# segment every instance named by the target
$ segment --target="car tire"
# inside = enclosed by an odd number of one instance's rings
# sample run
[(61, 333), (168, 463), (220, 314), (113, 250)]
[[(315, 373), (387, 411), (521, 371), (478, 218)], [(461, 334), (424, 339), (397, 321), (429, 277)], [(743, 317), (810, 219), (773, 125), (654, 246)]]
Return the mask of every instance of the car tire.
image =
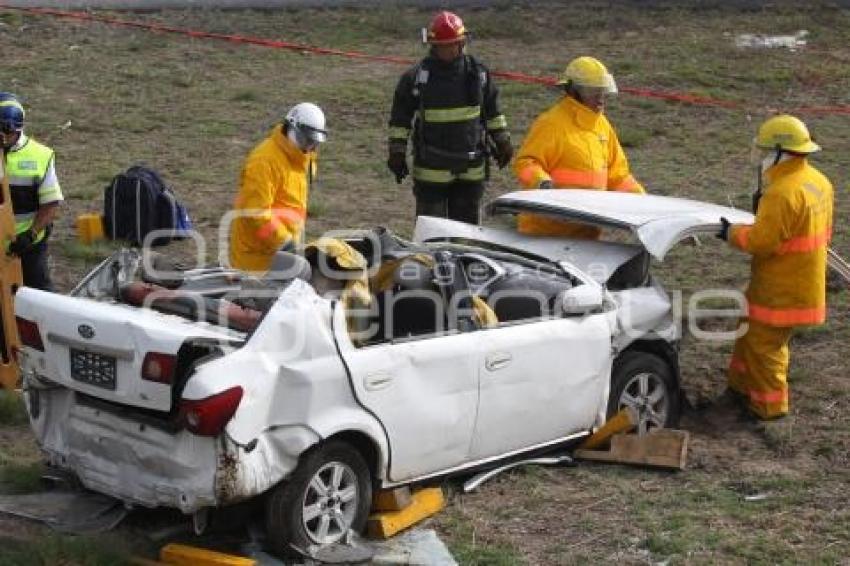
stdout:
[(637, 429), (642, 434), (653, 428), (673, 428), (677, 426), (680, 414), (680, 395), (677, 381), (669, 364), (656, 355), (638, 351), (626, 351), (615, 360), (612, 371), (611, 388), (606, 415), (610, 418), (625, 407), (631, 407), (636, 410), (638, 418)]
[[(309, 547), (335, 543), (345, 540), (348, 531), (361, 532), (365, 527), (371, 506), (372, 494), (372, 481), (369, 467), (360, 453), (347, 443), (340, 441), (330, 441), (312, 449), (302, 456), (298, 465), (291, 477), (275, 487), (266, 499), (266, 532), (270, 550), (281, 557), (290, 557), (308, 551)], [(327, 489), (323, 495), (317, 486)]]

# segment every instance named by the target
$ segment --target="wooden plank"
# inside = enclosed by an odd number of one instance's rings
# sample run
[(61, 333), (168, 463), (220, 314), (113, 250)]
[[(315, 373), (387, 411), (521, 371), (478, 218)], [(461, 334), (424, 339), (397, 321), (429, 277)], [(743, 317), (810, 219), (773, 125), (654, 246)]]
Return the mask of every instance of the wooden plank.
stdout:
[(630, 434), (618, 434), (611, 437), (611, 450), (605, 451), (580, 449), (575, 452), (575, 456), (580, 459), (596, 461), (627, 464), (680, 470), (685, 468), (689, 435), (687, 431), (664, 429), (653, 429), (647, 435), (641, 436)]
[(19, 369), (13, 355), (14, 351), (20, 347), (13, 303), (13, 295), (22, 284), (22, 274), (20, 258), (6, 254), (7, 245), (15, 238), (15, 224), (8, 178), (5, 172), (5, 154), (0, 147), (0, 184), (2, 188), (0, 195), (0, 242), (3, 246), (0, 250), (0, 386), (8, 390), (18, 389), (20, 380)]
[(424, 488), (413, 493), (411, 504), (399, 511), (383, 512), (370, 515), (367, 525), (367, 534), (373, 538), (386, 539), (438, 512), (444, 508), (445, 504), (441, 488)]

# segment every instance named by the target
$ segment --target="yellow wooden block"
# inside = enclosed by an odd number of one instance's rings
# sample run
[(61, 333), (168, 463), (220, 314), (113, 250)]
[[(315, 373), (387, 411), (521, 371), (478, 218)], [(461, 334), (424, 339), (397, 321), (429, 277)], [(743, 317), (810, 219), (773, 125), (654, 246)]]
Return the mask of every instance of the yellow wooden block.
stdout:
[(105, 238), (103, 224), (101, 215), (97, 214), (81, 214), (76, 218), (77, 237), (80, 242), (87, 245), (95, 241), (100, 240)]
[(171, 543), (160, 549), (160, 560), (165, 563), (170, 565), (185, 566), (256, 566), (256, 561), (252, 559), (175, 543)]
[[(22, 274), (20, 258), (0, 252), (0, 324), (2, 324), (2, 333), (0, 333), (0, 386), (8, 390), (18, 389), (20, 380), (19, 369), (12, 353), (20, 346), (13, 304), (13, 295), (16, 289), (22, 285)], [(0, 150), (0, 242), (8, 242), (15, 238), (15, 224), (8, 176), (4, 173), (5, 156), (1, 147)]]
[(412, 503), (412, 495), (409, 487), (401, 487), (399, 488), (381, 490), (374, 493), (372, 503), (372, 512), (400, 511)]
[(370, 537), (386, 539), (438, 512), (446, 507), (441, 488), (424, 488), (413, 493), (411, 503), (403, 509), (396, 511), (384, 512), (372, 514), (369, 518), (367, 531)]
[(586, 439), (580, 447), (582, 449), (593, 449), (604, 445), (616, 434), (626, 432), (634, 428), (638, 420), (632, 409), (624, 408), (615, 415), (605, 422), (603, 426), (592, 435)]

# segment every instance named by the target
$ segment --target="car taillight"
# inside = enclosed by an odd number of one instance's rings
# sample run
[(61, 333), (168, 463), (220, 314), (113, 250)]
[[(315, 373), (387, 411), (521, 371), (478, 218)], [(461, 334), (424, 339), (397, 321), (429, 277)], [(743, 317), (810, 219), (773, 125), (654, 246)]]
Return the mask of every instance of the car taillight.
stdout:
[(175, 355), (157, 352), (148, 352), (143, 359), (141, 370), (141, 378), (144, 380), (172, 385), (175, 371), (177, 358)]
[(25, 346), (30, 347), (42, 352), (44, 351), (44, 347), (38, 326), (35, 322), (16, 316), (16, 320), (18, 332), (21, 342)]
[(215, 395), (199, 400), (188, 400), (184, 399), (180, 401), (179, 411), (181, 420), (187, 429), (194, 434), (202, 436), (216, 436), (220, 434), (239, 406), (244, 391), (240, 386), (236, 386)]

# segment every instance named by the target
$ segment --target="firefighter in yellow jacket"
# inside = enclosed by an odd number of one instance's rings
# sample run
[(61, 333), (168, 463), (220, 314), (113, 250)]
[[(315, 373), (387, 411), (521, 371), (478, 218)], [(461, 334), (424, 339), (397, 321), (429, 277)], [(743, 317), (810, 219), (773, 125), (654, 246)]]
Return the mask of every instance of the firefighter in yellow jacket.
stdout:
[(291, 249), (301, 241), (305, 224), (310, 183), (315, 173), (318, 144), (326, 142), (327, 134), (324, 114), (317, 105), (307, 102), (297, 104), (289, 110), (282, 124), (274, 129), (264, 141), (254, 148), (245, 161), (241, 174), (239, 191), (235, 205), (235, 212), (230, 231), (230, 264), (239, 269), (255, 272), (267, 272), (276, 252), (282, 249)]
[(732, 225), (721, 217), (722, 228), (718, 236), (751, 256), (751, 279), (746, 294), (748, 302), (747, 332), (736, 341), (728, 372), (728, 385), (731, 390), (743, 396), (750, 411), (763, 420), (785, 416), (790, 408), (786, 376), (789, 363), (789, 342), (793, 327), (822, 324), (826, 316), (825, 283), (828, 245), (831, 237), (833, 206), (833, 188), (828, 179), (807, 162), (807, 156), (821, 149), (812, 140), (804, 123), (792, 116), (780, 114), (762, 123), (755, 141), (756, 148), (767, 152), (759, 169), (766, 183), (760, 199), (755, 199), (756, 217), (753, 225)]
[[(539, 116), (534, 122), (519, 151), (514, 164), (515, 173), (522, 186), (528, 189), (574, 188), (644, 193), (644, 189), (631, 174), (628, 163), (615, 131), (603, 113), (605, 97), (617, 93), (616, 83), (606, 67), (597, 59), (585, 56), (574, 59), (567, 66), (558, 84), (563, 87), (565, 95), (559, 102)], [(518, 231), (528, 234), (594, 238), (599, 236), (599, 229), (529, 214), (519, 214)]]

